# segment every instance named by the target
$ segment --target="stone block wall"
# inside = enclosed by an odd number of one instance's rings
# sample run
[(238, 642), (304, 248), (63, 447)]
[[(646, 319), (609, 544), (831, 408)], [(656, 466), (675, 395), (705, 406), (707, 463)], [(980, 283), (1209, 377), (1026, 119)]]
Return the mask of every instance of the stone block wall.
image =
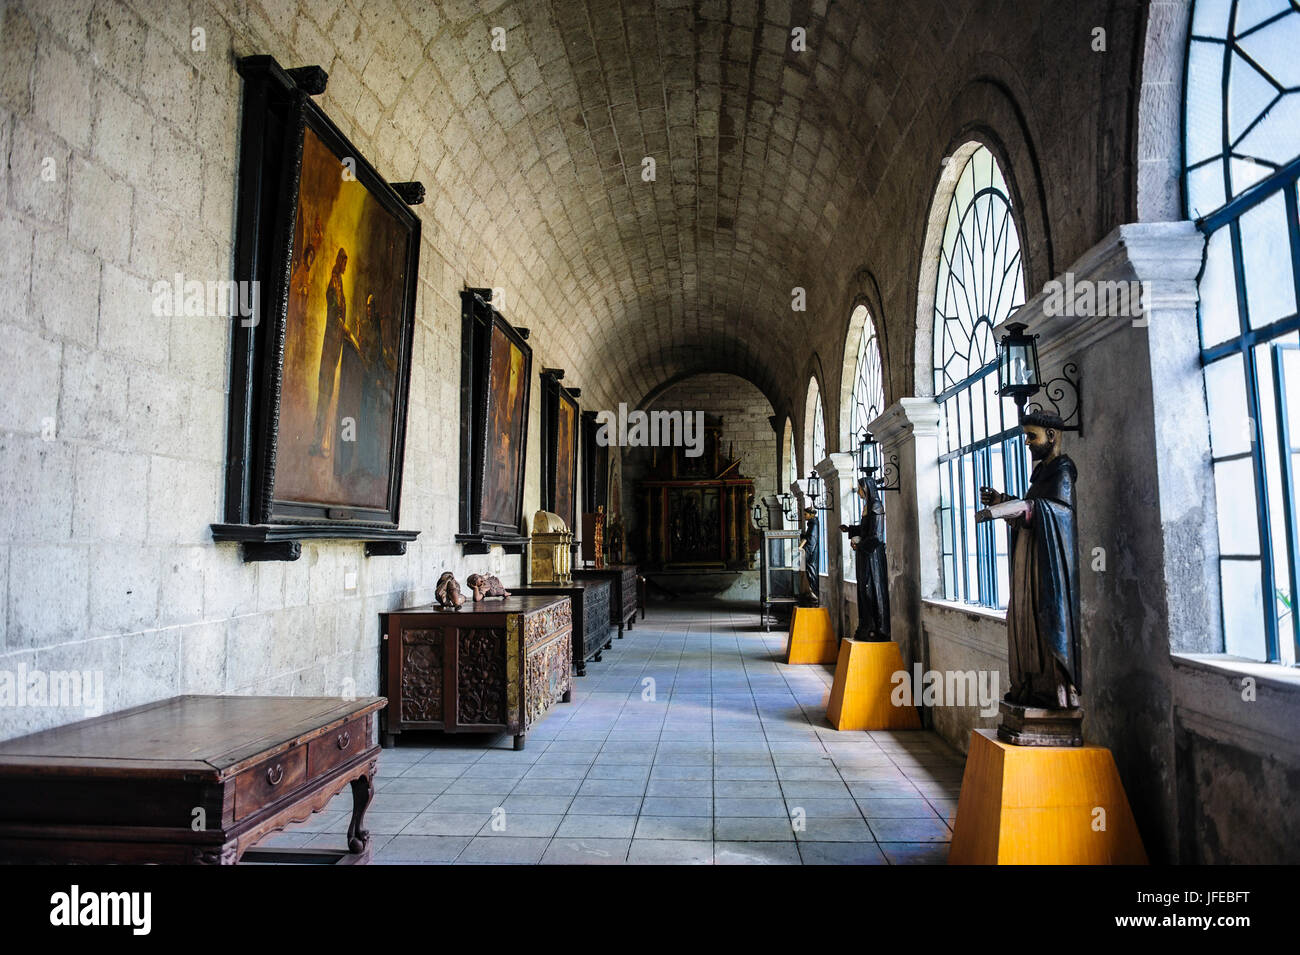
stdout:
[[(481, 57), (473, 45), (492, 41), (483, 21), (450, 27), (435, 8), (368, 4), (363, 18), (348, 4), (72, 0), (5, 4), (0, 18), (0, 302), (0, 374), (8, 388), (0, 410), (0, 672), (78, 670), (102, 675), (102, 710), (111, 711), (179, 693), (337, 694), (378, 692), (378, 612), (429, 598), (441, 571), (499, 573), (508, 584), (518, 578), (519, 560), (499, 553), (466, 559), (454, 543), (458, 497), (460, 333), (459, 290), (466, 285), (503, 287), (506, 317), (533, 330), (534, 365), (573, 366), (581, 337), (556, 318), (581, 299), (568, 279), (540, 269), (534, 241), (518, 235), (508, 198), (475, 171), (487, 164), (469, 114), (452, 114), (507, 82), (521, 90), (538, 86), (537, 65), (519, 42), (507, 56)], [(228, 280), (232, 274), (241, 89), (236, 57), (271, 53), (286, 67), (320, 64), (331, 76), (319, 104), (388, 180), (423, 180), (429, 197), (416, 211), (424, 222), (400, 524), (422, 532), (404, 557), (365, 558), (361, 543), (307, 543), (298, 561), (243, 564), (235, 545), (213, 543), (207, 526), (222, 517), (229, 351), (228, 318), (155, 316), (150, 289), (162, 279)], [(0, 706), (0, 739), (79, 719), (95, 707)], [(538, 504), (539, 418), (530, 426), (525, 521)], [(453, 48), (464, 69), (444, 77), (422, 53), (434, 41)], [(517, 12), (503, 11), (502, 23), (517, 27)]]

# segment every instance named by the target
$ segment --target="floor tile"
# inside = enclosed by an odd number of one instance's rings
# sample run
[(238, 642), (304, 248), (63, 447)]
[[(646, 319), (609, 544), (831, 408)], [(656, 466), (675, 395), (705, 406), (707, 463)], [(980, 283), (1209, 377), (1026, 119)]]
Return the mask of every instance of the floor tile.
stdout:
[(896, 865), (947, 865), (949, 847), (947, 843), (899, 843), (881, 843), (880, 847), (884, 852), (890, 863)]
[(643, 814), (639, 817), (635, 832), (635, 839), (713, 840), (713, 816), (651, 816)]
[(615, 839), (624, 838), (630, 840), (634, 833), (638, 817), (634, 815), (575, 815), (571, 814), (564, 817), (556, 833), (556, 838), (569, 837), (603, 839), (610, 838)]
[(709, 841), (677, 840), (633, 839), (628, 858), (629, 863), (658, 865), (665, 864), (713, 864), (713, 843)]
[(718, 816), (714, 821), (714, 838), (719, 841), (794, 841), (795, 837), (790, 820), (782, 817), (744, 817)]
[(885, 865), (889, 862), (880, 847), (873, 842), (832, 842), (800, 841), (797, 846), (804, 865)]
[(951, 831), (941, 819), (889, 818), (874, 817), (868, 819), (872, 833), (879, 842), (944, 842), (951, 840)]
[(800, 865), (801, 861), (798, 847), (792, 842), (730, 841), (719, 841), (714, 843), (714, 861), (716, 865)]
[(568, 865), (625, 865), (631, 839), (602, 838), (564, 838), (557, 836), (547, 847), (541, 859), (541, 864)]
[(448, 863), (454, 861), (470, 840), (470, 836), (444, 836), (406, 835), (398, 834), (380, 850), (375, 853), (375, 861), (386, 860), (422, 864)]
[(538, 863), (551, 840), (547, 838), (528, 838), (479, 836), (472, 839), (456, 860), (456, 864), (521, 864), (528, 865)]
[(713, 799), (709, 797), (655, 796), (647, 796), (643, 801), (640, 812), (644, 815), (669, 816), (711, 816), (713, 812)]

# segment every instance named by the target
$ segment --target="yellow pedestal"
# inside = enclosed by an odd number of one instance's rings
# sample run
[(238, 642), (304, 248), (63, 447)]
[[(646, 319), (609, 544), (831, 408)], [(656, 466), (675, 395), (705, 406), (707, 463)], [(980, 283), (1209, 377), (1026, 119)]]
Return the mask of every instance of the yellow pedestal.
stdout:
[(914, 705), (896, 706), (891, 701), (893, 675), (900, 671), (906, 672), (897, 642), (861, 642), (846, 638), (840, 645), (834, 680), (827, 710), (827, 718), (836, 730), (921, 729), (919, 715)]
[(839, 642), (832, 628), (828, 610), (822, 607), (795, 607), (792, 613), (786, 653), (786, 664), (823, 664), (836, 662)]
[(975, 730), (972, 734), (949, 855), (949, 864), (1147, 864), (1147, 858), (1111, 752), (1105, 747), (1037, 747), (1017, 746), (1000, 742), (992, 730)]

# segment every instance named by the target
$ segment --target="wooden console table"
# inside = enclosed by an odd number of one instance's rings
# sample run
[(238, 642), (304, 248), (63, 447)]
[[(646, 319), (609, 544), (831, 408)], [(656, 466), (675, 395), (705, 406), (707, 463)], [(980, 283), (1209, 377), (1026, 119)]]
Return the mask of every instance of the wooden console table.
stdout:
[(578, 676), (585, 676), (587, 661), (593, 659), (599, 662), (603, 651), (612, 646), (610, 617), (611, 585), (605, 580), (576, 580), (567, 585), (542, 583), (516, 587), (511, 592), (517, 595), (553, 595), (570, 597), (573, 608), (573, 660)]
[(542, 718), (556, 701), (569, 702), (572, 682), (572, 604), (566, 596), (512, 596), (502, 599), (468, 600), (460, 610), (447, 610), (434, 604), (381, 614), (381, 687), (389, 701), (380, 718), (384, 746), (392, 745), (395, 735), (407, 730), (513, 734), (515, 749), (523, 749), (527, 730)]
[[(374, 715), (386, 702), (378, 696), (347, 701), (337, 698), (231, 696), (178, 696), (0, 743), (0, 862), (234, 864), (241, 860), (356, 863), (369, 861), (372, 846), (362, 820), (374, 793), (373, 779), (380, 749), (374, 742)], [(321, 810), (349, 784), (354, 798), (346, 850), (252, 848), (264, 836)]]
[(590, 568), (574, 569), (573, 574), (574, 580), (608, 580), (611, 584), (610, 607), (610, 624), (618, 627), (618, 637), (622, 639), (625, 629), (632, 630), (637, 608), (637, 566), (628, 564), (622, 565), (607, 565), (603, 568)]

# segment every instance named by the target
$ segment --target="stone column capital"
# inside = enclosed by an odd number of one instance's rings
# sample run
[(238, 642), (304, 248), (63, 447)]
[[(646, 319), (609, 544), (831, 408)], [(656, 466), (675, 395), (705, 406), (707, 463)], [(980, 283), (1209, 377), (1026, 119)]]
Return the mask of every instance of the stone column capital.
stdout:
[(815, 465), (815, 469), (820, 477), (826, 482), (837, 481), (844, 474), (852, 475), (856, 470), (856, 462), (852, 454), (845, 452), (832, 452)]
[(899, 400), (868, 425), (868, 429), (885, 450), (895, 450), (910, 437), (933, 437), (937, 435), (940, 418), (940, 408), (931, 397), (907, 397)]
[(1176, 309), (1194, 309), (1198, 300), (1197, 277), (1201, 269), (1205, 238), (1192, 221), (1130, 223), (1117, 227), (999, 325), (993, 333), (999, 338), (1010, 322), (1027, 324), (1029, 334), (1038, 334), (1040, 359), (1046, 367), (1063, 357), (1080, 353), (1109, 335), (1130, 327), (1147, 328), (1153, 313)]

